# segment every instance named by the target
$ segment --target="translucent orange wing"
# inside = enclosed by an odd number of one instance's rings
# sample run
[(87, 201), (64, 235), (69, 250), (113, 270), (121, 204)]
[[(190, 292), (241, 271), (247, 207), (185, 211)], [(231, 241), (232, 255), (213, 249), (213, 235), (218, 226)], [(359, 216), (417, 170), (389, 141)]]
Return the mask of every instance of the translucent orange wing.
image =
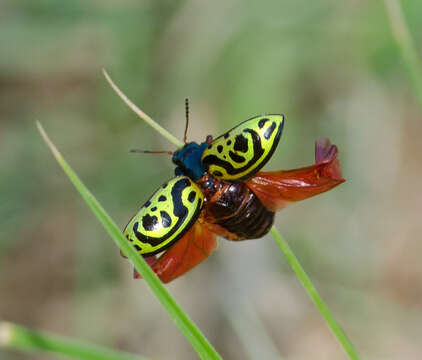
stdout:
[(332, 145), (327, 138), (319, 137), (315, 144), (315, 164), (307, 167), (285, 171), (284, 170), (269, 172), (259, 172), (246, 182), (248, 186), (258, 197), (267, 208), (272, 211), (277, 211), (282, 209), (292, 202), (303, 200), (327, 191), (344, 182), (345, 180), (342, 176), (339, 160), (337, 159), (338, 151), (336, 145)]
[[(179, 240), (159, 257), (152, 256), (145, 258), (162, 282), (167, 283), (184, 274), (203, 261), (217, 248), (217, 241), (216, 236), (201, 223), (198, 220), (191, 229)], [(134, 278), (141, 278), (141, 276), (135, 271)]]

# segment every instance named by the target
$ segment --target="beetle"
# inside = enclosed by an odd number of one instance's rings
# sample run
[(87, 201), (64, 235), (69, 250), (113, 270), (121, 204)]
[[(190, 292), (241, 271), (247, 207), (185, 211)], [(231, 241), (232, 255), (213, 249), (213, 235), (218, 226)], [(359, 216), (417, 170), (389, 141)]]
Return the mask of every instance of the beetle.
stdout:
[[(188, 104), (186, 103), (185, 145), (172, 153), (172, 162), (176, 165), (174, 178), (167, 181), (144, 203), (123, 230), (125, 236), (145, 259), (163, 282), (167, 283), (190, 270), (208, 257), (217, 247), (217, 235), (232, 241), (260, 238), (267, 234), (273, 225), (275, 213), (290, 203), (310, 197), (329, 190), (345, 181), (342, 177), (339, 162), (337, 158), (337, 147), (331, 144), (327, 138), (317, 138), (315, 150), (316, 162), (313, 166), (286, 171), (260, 172), (261, 168), (268, 162), (276, 149), (283, 131), (285, 120), (282, 114), (272, 114), (256, 116), (242, 122), (214, 140), (210, 134), (202, 143), (186, 142), (186, 135), (188, 124)], [(141, 277), (135, 270), (135, 278)]]

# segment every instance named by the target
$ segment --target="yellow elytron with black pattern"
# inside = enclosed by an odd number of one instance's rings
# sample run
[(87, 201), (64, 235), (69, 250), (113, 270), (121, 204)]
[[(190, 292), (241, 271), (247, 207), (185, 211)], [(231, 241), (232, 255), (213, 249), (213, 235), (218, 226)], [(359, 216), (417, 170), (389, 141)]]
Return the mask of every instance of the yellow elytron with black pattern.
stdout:
[(205, 150), (202, 156), (202, 161), (205, 169), (215, 177), (219, 179), (236, 181), (245, 180), (261, 169), (270, 158), (278, 144), (284, 124), (284, 119), (283, 115), (274, 115), (258, 116), (247, 120), (212, 141), (209, 146)]
[(167, 248), (182, 237), (192, 226), (199, 216), (203, 206), (204, 197), (198, 186), (188, 176), (179, 176), (170, 180), (158, 189), (147, 202), (143, 205), (135, 216), (128, 223), (123, 232), (126, 237), (140, 254), (145, 254), (152, 255), (160, 252)]

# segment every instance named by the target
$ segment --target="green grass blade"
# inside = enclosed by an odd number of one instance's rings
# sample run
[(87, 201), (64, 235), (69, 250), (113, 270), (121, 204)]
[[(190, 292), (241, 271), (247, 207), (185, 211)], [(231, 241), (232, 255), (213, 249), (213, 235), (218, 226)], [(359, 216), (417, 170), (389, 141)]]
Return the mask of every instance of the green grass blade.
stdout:
[(0, 322), (0, 348), (3, 347), (9, 349), (22, 350), (32, 352), (38, 351), (51, 352), (78, 359), (93, 360), (147, 360), (146, 358), (123, 352), (95, 345), (78, 340), (49, 333), (32, 330), (10, 323), (4, 322)]
[(422, 73), (421, 62), (419, 57), (413, 40), (411, 36), (401, 8), (400, 0), (384, 0), (391, 25), (393, 35), (400, 50), (404, 63), (407, 68), (414, 90), (416, 98), (422, 112)]
[(199, 329), (177, 303), (142, 257), (127, 240), (123, 235), (121, 231), (93, 195), (85, 186), (60, 153), (48, 137), (44, 130), (38, 121), (37, 126), (43, 138), (49, 147), (57, 161), (78, 191), (84, 200), (91, 209), (118, 246), (128, 258), (134, 264), (135, 268), (147, 283), (154, 294), (168, 312), (170, 316), (199, 355), (201, 359), (222, 359)]
[(335, 335), (350, 359), (356, 360), (360, 359), (354, 347), (347, 337), (346, 335), (329, 310), (327, 306), (318, 293), (315, 287), (291, 249), (285, 240), (275, 227), (272, 227), (271, 232), (272, 235), (278, 244), (280, 248), (286, 257), (290, 265), (294, 271), (310, 297), (328, 324), (334, 334)]
[(149, 116), (135, 105), (117, 86), (113, 81), (108, 74), (104, 68), (103, 73), (107, 81), (120, 98), (127, 104), (129, 108), (137, 114), (139, 118), (143, 120), (156, 131), (170, 142), (174, 144), (178, 148), (182, 148), (185, 144), (179, 140), (168, 131), (156, 122)]

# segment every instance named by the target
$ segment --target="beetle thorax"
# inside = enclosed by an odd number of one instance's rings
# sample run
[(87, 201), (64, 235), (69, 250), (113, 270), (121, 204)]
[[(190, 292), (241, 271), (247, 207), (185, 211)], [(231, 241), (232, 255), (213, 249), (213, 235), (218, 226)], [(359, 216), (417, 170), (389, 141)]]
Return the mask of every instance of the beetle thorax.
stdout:
[(206, 171), (202, 163), (202, 156), (204, 151), (208, 145), (208, 143), (204, 142), (200, 144), (194, 142), (185, 144), (185, 145), (174, 153), (172, 159), (173, 163), (177, 166), (175, 170), (175, 176), (184, 175), (189, 177), (195, 181), (199, 179), (204, 175)]

